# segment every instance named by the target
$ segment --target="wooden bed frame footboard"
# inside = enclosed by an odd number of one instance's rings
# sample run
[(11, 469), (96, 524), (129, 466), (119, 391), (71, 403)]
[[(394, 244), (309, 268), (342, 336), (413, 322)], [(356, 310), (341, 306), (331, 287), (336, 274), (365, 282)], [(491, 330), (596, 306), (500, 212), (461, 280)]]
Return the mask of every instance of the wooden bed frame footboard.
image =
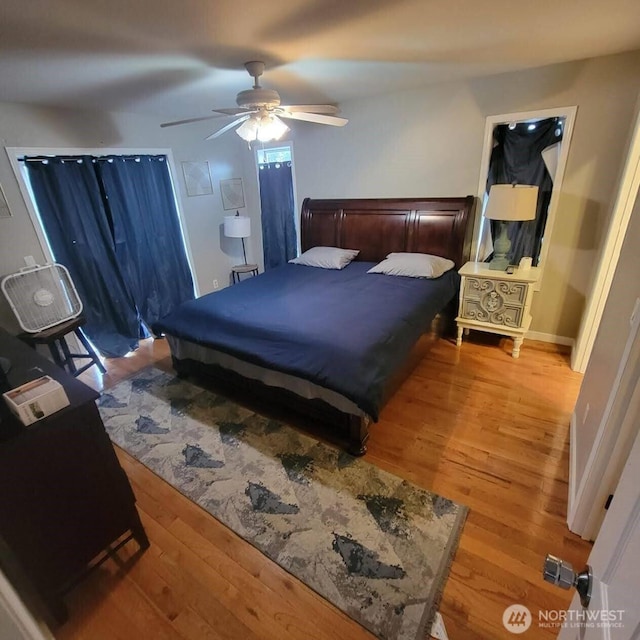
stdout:
[[(356, 260), (378, 262), (392, 252), (407, 252), (426, 253), (452, 259), (457, 270), (469, 259), (473, 224), (474, 196), (453, 198), (347, 199), (316, 199), (306, 198), (303, 202), (301, 216), (301, 249), (305, 251), (315, 246), (331, 246), (360, 250)], [(190, 360), (173, 359), (173, 364), (178, 376), (194, 375), (208, 377), (228, 392), (239, 389), (267, 403), (292, 408), (295, 413), (307, 417), (312, 421), (331, 425), (335, 437), (352, 455), (359, 456), (366, 452), (366, 442), (369, 436), (369, 418), (341, 412), (319, 400), (307, 400), (289, 391), (272, 387), (219, 367)], [(404, 367), (388, 381), (385, 390), (386, 401), (412, 369)], [(451, 323), (457, 312), (457, 300), (453, 300), (442, 312)]]
[(306, 399), (288, 390), (267, 385), (260, 381), (248, 378), (218, 365), (207, 364), (189, 359), (179, 359), (172, 357), (173, 367), (179, 377), (186, 377), (192, 375), (200, 379), (205, 379), (213, 384), (214, 390), (218, 390), (227, 397), (248, 405), (253, 410), (290, 423), (340, 446), (352, 455), (361, 457), (366, 451), (366, 442), (369, 436), (368, 427), (370, 422), (369, 418), (342, 412), (323, 401), (318, 399)]

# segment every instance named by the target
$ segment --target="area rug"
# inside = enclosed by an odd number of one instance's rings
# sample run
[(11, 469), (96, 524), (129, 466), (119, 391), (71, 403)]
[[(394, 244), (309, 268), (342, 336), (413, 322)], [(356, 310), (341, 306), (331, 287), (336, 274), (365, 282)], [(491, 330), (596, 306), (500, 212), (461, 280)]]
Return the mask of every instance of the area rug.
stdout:
[(99, 402), (101, 415), (112, 440), (167, 482), (377, 636), (386, 640), (413, 640), (426, 637), (442, 591), (467, 511), (463, 506), (422, 489), (372, 465), (322, 443), (289, 426), (257, 414), (217, 394), (154, 368), (148, 368), (104, 393)]

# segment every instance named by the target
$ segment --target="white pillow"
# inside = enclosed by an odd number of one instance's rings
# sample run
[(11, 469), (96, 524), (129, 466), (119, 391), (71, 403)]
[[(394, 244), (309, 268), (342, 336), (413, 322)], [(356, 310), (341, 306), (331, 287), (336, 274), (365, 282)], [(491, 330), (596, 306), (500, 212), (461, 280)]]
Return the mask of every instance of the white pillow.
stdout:
[(370, 269), (367, 273), (382, 273), (388, 275), (435, 279), (439, 277), (454, 267), (454, 262), (448, 259), (441, 257), (427, 254), (417, 253), (390, 253), (387, 258)]
[(289, 261), (289, 263), (297, 264), (328, 269), (342, 269), (352, 261), (358, 254), (360, 250), (354, 250), (331, 247), (317, 246), (306, 251), (298, 257)]

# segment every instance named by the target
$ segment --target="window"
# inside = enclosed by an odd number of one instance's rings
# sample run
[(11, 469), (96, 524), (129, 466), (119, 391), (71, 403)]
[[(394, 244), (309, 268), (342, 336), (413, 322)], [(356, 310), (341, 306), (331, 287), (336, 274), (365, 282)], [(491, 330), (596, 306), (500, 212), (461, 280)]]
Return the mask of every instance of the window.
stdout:
[(257, 149), (257, 160), (258, 164), (278, 162), (290, 162), (292, 159), (290, 146), (280, 147), (262, 149)]

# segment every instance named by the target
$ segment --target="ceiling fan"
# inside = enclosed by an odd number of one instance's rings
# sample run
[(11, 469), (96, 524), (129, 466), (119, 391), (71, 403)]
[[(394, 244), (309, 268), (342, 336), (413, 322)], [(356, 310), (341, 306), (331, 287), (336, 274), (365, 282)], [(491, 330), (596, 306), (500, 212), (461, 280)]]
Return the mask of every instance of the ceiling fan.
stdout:
[(212, 109), (216, 115), (193, 118), (170, 122), (162, 123), (160, 127), (167, 127), (207, 120), (224, 116), (237, 116), (234, 120), (209, 135), (206, 140), (214, 139), (239, 125), (235, 132), (248, 143), (257, 140), (264, 142), (280, 139), (289, 128), (280, 118), (304, 121), (334, 126), (344, 126), (349, 120), (336, 116), (338, 109), (332, 105), (281, 105), (278, 91), (262, 88), (258, 80), (264, 71), (265, 65), (263, 61), (251, 61), (244, 64), (250, 76), (254, 79), (253, 88), (239, 92), (236, 97), (237, 108)]

